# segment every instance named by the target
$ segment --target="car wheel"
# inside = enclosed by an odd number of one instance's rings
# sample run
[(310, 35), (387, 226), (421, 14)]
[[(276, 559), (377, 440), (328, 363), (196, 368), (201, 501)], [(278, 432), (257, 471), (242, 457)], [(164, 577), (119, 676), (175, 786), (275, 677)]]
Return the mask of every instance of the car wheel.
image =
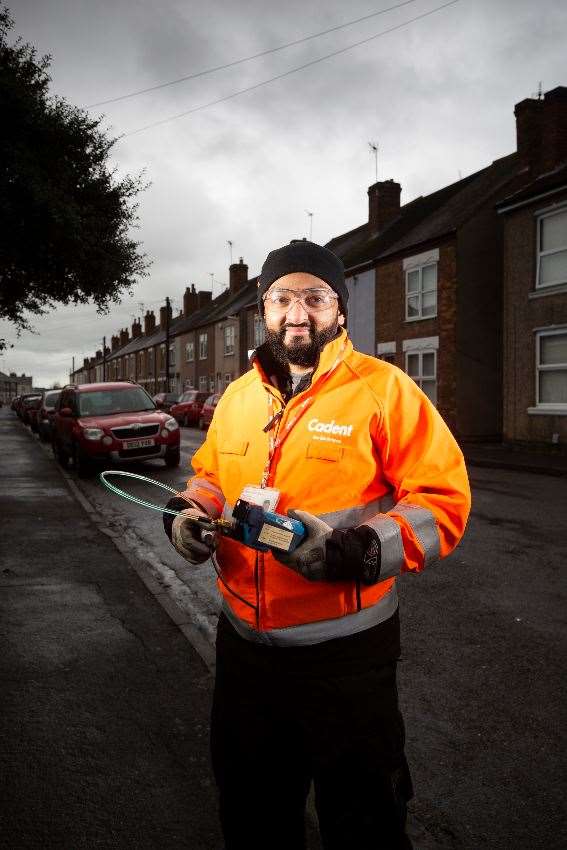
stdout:
[(179, 466), (180, 462), (180, 449), (178, 448), (172, 451), (167, 451), (164, 458), (166, 467), (171, 468)]
[(69, 455), (62, 448), (57, 440), (54, 440), (53, 445), (53, 451), (56, 459), (59, 464), (65, 469), (68, 465), (69, 459)]
[(93, 462), (78, 445), (75, 445), (73, 457), (75, 470), (80, 478), (88, 478), (93, 476), (95, 472), (95, 466)]

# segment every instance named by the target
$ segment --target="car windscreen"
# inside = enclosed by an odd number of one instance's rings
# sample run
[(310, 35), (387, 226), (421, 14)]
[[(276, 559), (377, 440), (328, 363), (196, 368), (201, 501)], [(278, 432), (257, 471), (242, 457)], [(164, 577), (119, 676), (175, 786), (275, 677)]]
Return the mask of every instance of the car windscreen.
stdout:
[(108, 415), (122, 413), (132, 413), (147, 410), (154, 410), (155, 406), (151, 399), (141, 387), (133, 387), (108, 390), (78, 392), (79, 415), (85, 416)]
[(50, 409), (54, 408), (57, 401), (61, 393), (60, 391), (50, 392), (45, 394), (44, 401), (44, 406), (46, 409)]
[(184, 403), (189, 402), (194, 402), (197, 398), (197, 393), (195, 392), (186, 392), (180, 397), (179, 401)]

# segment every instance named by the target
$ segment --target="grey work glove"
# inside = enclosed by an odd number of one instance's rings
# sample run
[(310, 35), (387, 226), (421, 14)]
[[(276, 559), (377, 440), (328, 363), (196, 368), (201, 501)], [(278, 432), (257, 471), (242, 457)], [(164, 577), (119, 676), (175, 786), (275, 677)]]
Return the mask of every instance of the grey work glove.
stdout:
[(171, 541), (178, 553), (191, 564), (196, 565), (203, 563), (209, 558), (218, 545), (218, 534), (214, 537), (210, 544), (204, 543), (201, 539), (201, 528), (187, 517), (203, 517), (203, 510), (188, 508), (174, 518), (171, 530)]
[(288, 510), (288, 516), (302, 522), (306, 531), (306, 537), (295, 550), (289, 553), (273, 550), (274, 557), (283, 564), (297, 572), (305, 578), (311, 581), (323, 580), (327, 578), (326, 560), (326, 543), (334, 530), (326, 522), (307, 512), (299, 510)]

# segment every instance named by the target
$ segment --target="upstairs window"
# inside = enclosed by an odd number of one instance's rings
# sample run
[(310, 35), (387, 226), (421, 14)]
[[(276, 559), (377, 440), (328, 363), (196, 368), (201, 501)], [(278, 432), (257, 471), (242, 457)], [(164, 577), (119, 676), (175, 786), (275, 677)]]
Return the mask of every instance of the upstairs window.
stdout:
[(208, 342), (208, 338), (206, 333), (199, 334), (199, 359), (203, 360), (207, 358)]
[(199, 389), (202, 393), (207, 391), (207, 384), (208, 380), (207, 376), (200, 376), (199, 379)]
[(557, 212), (549, 213), (540, 217), (538, 221), (537, 253), (538, 257), (537, 268), (536, 288), (551, 286), (567, 283), (567, 208)]
[(224, 327), (224, 352), (225, 356), (233, 355), (235, 347), (235, 330), (234, 326)]
[(264, 343), (265, 339), (265, 324), (263, 319), (260, 315), (256, 314), (254, 317), (254, 348), (257, 348)]
[(175, 352), (175, 346), (173, 343), (169, 348), (169, 360), (170, 366), (174, 366), (176, 365)]
[(437, 262), (406, 270), (406, 320), (410, 321), (434, 317), (437, 315)]
[(186, 362), (194, 362), (194, 342), (190, 342), (186, 343), (185, 348), (185, 352)]

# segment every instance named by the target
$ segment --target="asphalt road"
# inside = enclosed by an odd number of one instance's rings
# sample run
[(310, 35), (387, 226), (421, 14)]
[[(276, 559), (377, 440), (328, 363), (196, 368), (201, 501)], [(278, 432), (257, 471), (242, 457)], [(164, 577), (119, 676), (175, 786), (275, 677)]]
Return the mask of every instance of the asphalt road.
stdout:
[[(561, 705), (563, 697), (565, 582), (567, 480), (504, 470), (470, 469), (474, 508), (464, 540), (453, 555), (421, 576), (404, 576), (400, 582), (403, 655), (399, 667), (400, 699), (406, 720), (408, 756), (417, 793), (411, 807), (415, 849), (450, 848), (505, 850), (563, 850), (567, 843), (561, 757), (562, 744)], [(213, 633), (218, 601), (211, 565), (193, 571), (177, 556), (163, 535), (160, 515), (128, 503), (102, 489), (96, 481), (77, 481), (79, 488), (114, 530), (135, 550), (149, 556), (157, 577), (168, 584), (179, 605), (200, 616), (203, 633)], [(180, 489), (188, 476), (190, 458), (203, 436), (195, 429), (183, 429), (183, 467), (169, 471), (159, 461), (128, 468)], [(159, 490), (141, 485), (130, 490), (161, 504), (168, 497)]]

